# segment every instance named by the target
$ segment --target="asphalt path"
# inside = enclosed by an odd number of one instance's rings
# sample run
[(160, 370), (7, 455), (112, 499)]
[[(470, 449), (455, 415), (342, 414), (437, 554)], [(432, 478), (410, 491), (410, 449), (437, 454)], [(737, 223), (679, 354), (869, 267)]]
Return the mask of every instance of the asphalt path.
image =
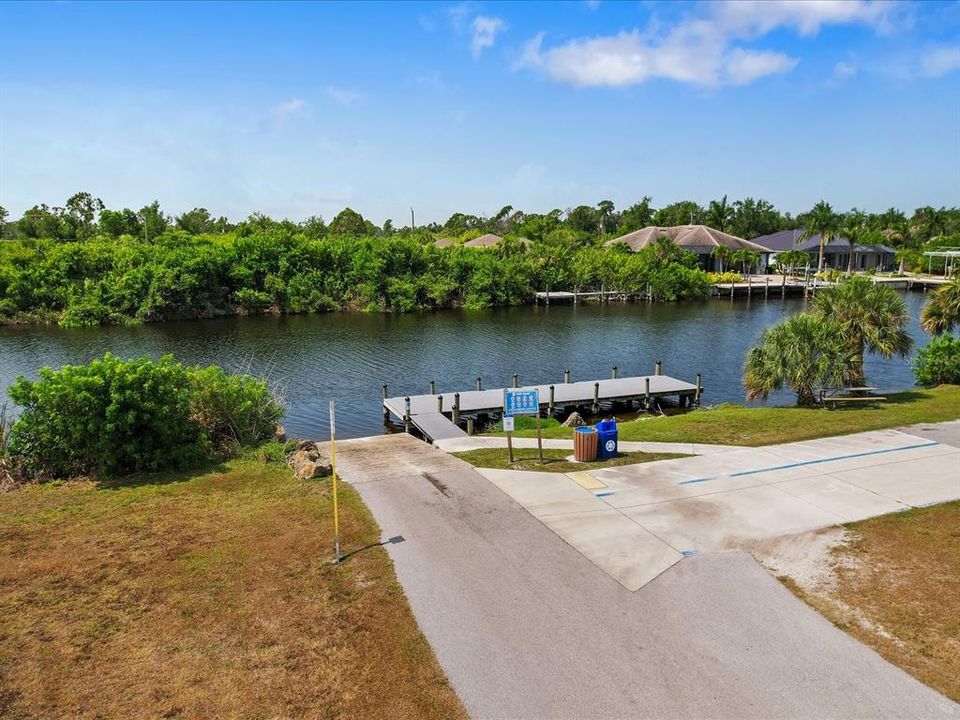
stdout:
[(931, 423), (925, 423), (899, 428), (902, 431), (910, 434), (956, 447), (960, 447), (960, 421), (949, 421), (951, 422)]
[(734, 552), (688, 557), (639, 590), (632, 593), (568, 545), (465, 463), (409, 436), (395, 435), (345, 442), (337, 453), (342, 476), (356, 488), (378, 521), (384, 538), (403, 536), (387, 547), (417, 620), (469, 714), (479, 718), (960, 718), (960, 707), (914, 679), (832, 625), (786, 590), (747, 554)]

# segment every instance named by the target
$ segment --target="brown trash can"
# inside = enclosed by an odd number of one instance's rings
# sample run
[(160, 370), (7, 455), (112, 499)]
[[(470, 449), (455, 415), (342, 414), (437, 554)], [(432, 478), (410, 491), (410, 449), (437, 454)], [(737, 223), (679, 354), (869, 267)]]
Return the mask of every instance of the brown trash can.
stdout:
[(598, 449), (598, 435), (596, 431), (593, 427), (577, 427), (574, 432), (574, 457), (577, 462), (588, 462), (596, 460)]

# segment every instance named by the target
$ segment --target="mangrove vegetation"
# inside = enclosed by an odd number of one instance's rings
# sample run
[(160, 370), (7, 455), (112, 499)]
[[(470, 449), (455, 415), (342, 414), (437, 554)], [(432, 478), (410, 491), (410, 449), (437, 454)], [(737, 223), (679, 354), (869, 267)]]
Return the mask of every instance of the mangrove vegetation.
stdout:
[[(960, 244), (960, 209), (919, 208), (910, 218), (895, 209), (880, 214), (838, 213), (823, 201), (808, 215), (793, 217), (762, 200), (714, 201), (705, 207), (686, 201), (655, 209), (647, 198), (619, 212), (610, 201), (540, 214), (505, 207), (490, 218), (455, 212), (445, 223), (396, 229), (389, 219), (379, 226), (348, 207), (328, 222), (317, 216), (296, 223), (255, 214), (237, 224), (200, 208), (168, 217), (156, 201), (137, 210), (113, 210), (87, 192), (71, 196), (62, 207), (34, 206), (15, 221), (0, 207), (0, 322), (54, 322), (70, 327), (265, 313), (305, 313), (344, 310), (403, 312), (437, 308), (506, 306), (532, 302), (536, 291), (569, 290), (584, 292), (615, 289), (627, 293), (648, 293), (653, 300), (667, 301), (706, 298), (712, 278), (700, 269), (697, 256), (665, 240), (632, 254), (622, 246), (604, 247), (604, 241), (645, 226), (702, 223), (747, 238), (801, 225), (851, 227), (855, 215), (859, 242), (880, 241), (896, 246), (907, 269), (923, 265), (922, 248)], [(725, 257), (724, 269), (756, 269), (758, 257)], [(503, 239), (492, 247), (473, 248), (463, 244), (486, 233), (498, 233)], [(784, 265), (800, 264), (802, 257), (787, 258)]]

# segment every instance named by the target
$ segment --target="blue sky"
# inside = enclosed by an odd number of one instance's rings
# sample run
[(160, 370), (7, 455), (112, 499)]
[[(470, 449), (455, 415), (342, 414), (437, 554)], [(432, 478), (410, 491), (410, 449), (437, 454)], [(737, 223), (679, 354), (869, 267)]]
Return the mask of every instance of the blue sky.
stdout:
[(170, 214), (200, 206), (237, 220), (255, 211), (298, 219), (317, 213), (329, 219), (347, 204), (379, 223), (408, 224), (411, 204), (419, 222), (442, 221), (454, 210), (490, 215), (506, 204), (536, 212), (611, 199), (621, 208), (649, 194), (658, 205), (682, 199), (761, 197), (797, 213), (824, 197), (840, 210), (960, 204), (960, 3), (770, 2), (728, 3), (589, 2), (334, 4), (0, 3), (0, 203), (16, 216), (35, 203), (60, 204), (76, 190), (89, 190), (112, 207), (139, 207), (157, 198)]

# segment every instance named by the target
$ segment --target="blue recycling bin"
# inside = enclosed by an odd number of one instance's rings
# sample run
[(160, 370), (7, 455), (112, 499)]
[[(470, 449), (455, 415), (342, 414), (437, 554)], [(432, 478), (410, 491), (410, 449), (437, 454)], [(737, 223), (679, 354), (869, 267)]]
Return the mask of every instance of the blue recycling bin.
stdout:
[(598, 436), (598, 459), (608, 459), (617, 457), (618, 453), (618, 433), (616, 421), (615, 419), (601, 421), (596, 424), (596, 428)]

